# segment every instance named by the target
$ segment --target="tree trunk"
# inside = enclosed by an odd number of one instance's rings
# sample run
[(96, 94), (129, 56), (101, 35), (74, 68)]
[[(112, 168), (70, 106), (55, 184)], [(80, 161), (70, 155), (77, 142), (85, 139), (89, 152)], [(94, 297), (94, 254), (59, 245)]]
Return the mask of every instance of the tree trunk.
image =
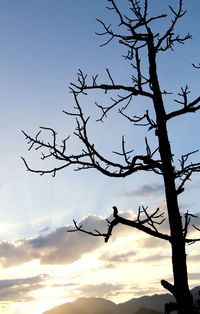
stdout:
[(188, 282), (186, 258), (185, 247), (185, 240), (183, 234), (182, 221), (178, 204), (174, 170), (172, 163), (172, 153), (167, 131), (167, 120), (159, 84), (156, 65), (156, 55), (153, 42), (153, 35), (148, 44), (149, 65), (149, 69), (151, 86), (154, 96), (153, 100), (157, 123), (157, 133), (159, 146), (159, 150), (162, 162), (166, 199), (169, 221), (171, 237), (172, 257), (172, 261), (174, 282), (173, 293), (177, 302), (179, 314), (193, 314), (194, 310), (192, 297), (189, 290)]

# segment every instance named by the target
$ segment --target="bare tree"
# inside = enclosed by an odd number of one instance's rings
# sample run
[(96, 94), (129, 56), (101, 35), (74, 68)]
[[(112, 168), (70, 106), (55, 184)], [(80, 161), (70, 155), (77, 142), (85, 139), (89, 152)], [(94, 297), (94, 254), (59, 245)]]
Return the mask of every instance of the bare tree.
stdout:
[[(157, 58), (158, 54), (169, 50), (173, 50), (176, 44), (182, 44), (191, 37), (190, 33), (183, 36), (175, 33), (175, 27), (177, 23), (186, 13), (183, 9), (182, 0), (178, 0), (178, 9), (169, 6), (169, 13), (156, 16), (149, 16), (148, 11), (149, 0), (129, 0), (129, 16), (123, 13), (114, 0), (107, 0), (109, 5), (108, 9), (112, 10), (119, 17), (119, 32), (112, 29), (111, 25), (107, 25), (102, 20), (98, 20), (104, 30), (98, 36), (106, 36), (106, 41), (102, 46), (106, 45), (116, 39), (128, 50), (125, 59), (129, 60), (133, 71), (132, 82), (129, 86), (117, 84), (108, 69), (106, 69), (109, 83), (98, 84), (98, 75), (93, 76), (89, 82), (87, 75), (79, 70), (77, 84), (71, 83), (70, 90), (73, 95), (76, 104), (74, 112), (63, 111), (66, 115), (74, 117), (77, 125), (74, 133), (83, 145), (83, 149), (77, 154), (67, 154), (67, 137), (62, 142), (60, 146), (57, 141), (57, 134), (54, 129), (42, 127), (39, 133), (34, 137), (23, 132), (30, 145), (28, 149), (42, 150), (42, 160), (52, 158), (59, 161), (60, 165), (48, 170), (35, 170), (31, 168), (23, 157), (23, 160), (28, 170), (42, 175), (48, 173), (55, 176), (57, 171), (72, 165), (76, 167), (76, 170), (95, 169), (106, 176), (122, 178), (140, 171), (150, 171), (163, 177), (170, 230), (168, 235), (159, 231), (158, 227), (164, 220), (164, 214), (159, 208), (153, 212), (149, 213), (146, 207), (139, 208), (137, 218), (132, 220), (121, 217), (116, 206), (113, 206), (113, 220), (108, 222), (108, 229), (106, 233), (102, 233), (98, 230), (88, 231), (74, 221), (75, 231), (80, 231), (95, 236), (103, 236), (106, 243), (112, 234), (113, 229), (119, 224), (127, 225), (140, 230), (154, 237), (166, 240), (170, 243), (172, 252), (172, 260), (174, 283), (170, 283), (165, 280), (161, 280), (162, 286), (172, 293), (176, 299), (180, 314), (193, 314), (194, 310), (192, 297), (189, 291), (185, 245), (199, 241), (200, 239), (188, 238), (188, 230), (191, 220), (195, 216), (187, 212), (182, 218), (177, 197), (184, 192), (185, 183), (190, 180), (193, 173), (200, 171), (200, 162), (192, 162), (188, 160), (198, 151), (193, 151), (181, 156), (179, 165), (174, 164), (168, 132), (168, 121), (177, 117), (196, 112), (200, 109), (200, 97), (190, 100), (188, 95), (190, 91), (188, 87), (182, 87), (175, 102), (179, 104), (180, 108), (167, 113), (164, 99), (169, 93), (165, 90), (161, 90), (157, 68), (158, 67)], [(157, 149), (151, 148), (147, 139), (145, 137), (146, 152), (135, 156), (133, 150), (127, 150), (124, 137), (122, 135), (122, 143), (120, 152), (115, 152), (117, 159), (109, 159), (100, 153), (89, 139), (87, 125), (90, 117), (85, 117), (80, 101), (80, 95), (87, 95), (88, 90), (102, 90), (107, 94), (116, 92), (116, 97), (111, 96), (109, 105), (96, 104), (101, 111), (100, 122), (105, 119), (111, 110), (117, 109), (120, 114), (134, 125), (147, 127), (149, 131), (154, 133)], [(149, 100), (151, 106), (141, 116), (133, 115), (129, 113), (132, 108), (132, 99), (140, 96)], [(152, 23), (169, 18), (169, 27), (162, 32), (153, 32)], [(52, 143), (41, 139), (41, 131), (50, 132), (52, 136)], [(119, 157), (123, 159), (119, 163)], [(48, 150), (46, 154), (43, 149)]]

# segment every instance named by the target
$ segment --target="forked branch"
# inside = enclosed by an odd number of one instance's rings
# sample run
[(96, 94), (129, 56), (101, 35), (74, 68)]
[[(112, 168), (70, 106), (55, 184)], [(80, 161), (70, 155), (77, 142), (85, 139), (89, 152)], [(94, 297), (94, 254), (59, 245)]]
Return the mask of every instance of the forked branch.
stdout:
[[(160, 209), (158, 208), (154, 211), (152, 213), (148, 213), (148, 208), (143, 207), (139, 207), (137, 217), (135, 220), (126, 219), (118, 215), (118, 210), (116, 206), (113, 206), (113, 221), (106, 220), (108, 224), (107, 227), (108, 227), (107, 232), (102, 232), (98, 230), (91, 231), (84, 229), (83, 225), (78, 225), (74, 219), (74, 225), (75, 229), (67, 230), (67, 232), (74, 232), (79, 231), (92, 236), (97, 237), (103, 237), (105, 242), (108, 242), (112, 234), (113, 230), (116, 226), (120, 224), (132, 227), (136, 229), (144, 232), (154, 237), (162, 239), (171, 242), (171, 236), (160, 232), (155, 225), (161, 225), (165, 220), (164, 216), (164, 212), (160, 212)], [(183, 230), (183, 234), (185, 241), (185, 243), (192, 244), (200, 241), (200, 238), (196, 238), (192, 239), (186, 238), (188, 232), (188, 228), (190, 223), (191, 217), (196, 218), (196, 216), (187, 212), (185, 215), (185, 224)], [(196, 230), (200, 231), (200, 229), (194, 226)]]
[(179, 160), (180, 164), (180, 170), (176, 170), (176, 171), (175, 175), (177, 180), (178, 178), (181, 182), (178, 187), (177, 190), (177, 194), (179, 194), (183, 192), (184, 190), (184, 186), (187, 181), (190, 180), (191, 177), (193, 173), (200, 172), (200, 162), (195, 163), (193, 162), (192, 162), (188, 164), (187, 163), (188, 160), (191, 155), (195, 154), (200, 151), (198, 150), (196, 150), (181, 156), (181, 159)]
[(174, 111), (166, 115), (167, 120), (169, 120), (172, 118), (185, 114), (190, 113), (194, 113), (200, 109), (200, 97), (198, 97), (191, 102), (188, 101), (188, 96), (190, 92), (190, 91), (187, 85), (185, 88), (181, 88), (181, 92), (177, 94), (182, 98), (182, 100), (176, 99), (175, 98), (175, 102), (183, 106), (181, 109)]
[[(140, 170), (153, 171), (157, 173), (163, 171), (159, 160), (153, 160), (153, 154), (149, 153), (142, 155), (132, 155), (133, 150), (126, 151), (123, 140), (122, 143), (122, 151), (121, 155), (123, 158), (123, 163), (113, 161), (104, 157), (96, 148), (94, 144), (90, 142), (87, 131), (87, 125), (90, 117), (85, 118), (81, 107), (79, 103), (77, 93), (73, 92), (76, 105), (75, 109), (75, 113), (64, 111), (65, 114), (75, 117), (77, 126), (74, 135), (79, 139), (83, 146), (82, 151), (78, 154), (68, 154), (66, 143), (69, 137), (65, 138), (60, 145), (57, 141), (57, 134), (52, 128), (41, 127), (42, 130), (49, 132), (52, 136), (52, 141), (45, 141), (40, 138), (41, 134), (41, 130), (35, 137), (32, 137), (23, 131), (23, 133), (28, 141), (29, 149), (41, 150), (42, 160), (49, 158), (53, 158), (62, 164), (57, 167), (54, 167), (48, 170), (35, 170), (30, 168), (24, 158), (22, 158), (28, 170), (42, 175), (46, 173), (52, 173), (54, 177), (56, 173), (59, 170), (72, 165), (76, 166), (75, 170), (82, 170), (94, 168), (106, 175), (112, 177), (124, 177)], [(47, 153), (43, 152), (47, 150)]]
[[(163, 217), (164, 213), (162, 211), (160, 214), (160, 210), (158, 207), (153, 213), (149, 214), (148, 215), (147, 208), (141, 207), (139, 207), (137, 218), (134, 220), (130, 220), (122, 217), (118, 215), (118, 210), (116, 206), (113, 206), (113, 215), (114, 219), (111, 222), (107, 220), (108, 224), (108, 229), (106, 233), (101, 233), (100, 231), (96, 230), (92, 232), (90, 231), (85, 230), (82, 225), (80, 226), (79, 227), (75, 221), (74, 222), (75, 229), (67, 231), (70, 232), (80, 231), (93, 236), (100, 236), (104, 237), (106, 243), (109, 239), (115, 226), (119, 225), (117, 224), (122, 224), (128, 226), (133, 227), (146, 233), (158, 238), (170, 241), (170, 236), (169, 236), (158, 231), (155, 225), (159, 225), (163, 223), (164, 219)], [(140, 216), (144, 216), (143, 218)], [(146, 226), (149, 225), (150, 227)]]

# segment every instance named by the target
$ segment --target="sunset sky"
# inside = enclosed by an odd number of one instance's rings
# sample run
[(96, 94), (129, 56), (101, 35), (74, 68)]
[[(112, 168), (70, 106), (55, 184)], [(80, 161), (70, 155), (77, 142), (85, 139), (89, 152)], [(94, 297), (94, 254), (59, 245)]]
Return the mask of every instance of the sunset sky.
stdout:
[[(116, 82), (120, 84), (131, 82), (132, 69), (129, 62), (123, 59), (124, 49), (116, 41), (105, 47), (99, 47), (105, 40), (94, 33), (102, 30), (95, 17), (115, 25), (119, 22), (113, 11), (106, 10), (107, 1), (103, 0), (0, 0), (0, 98), (1, 104), (0, 127), (1, 158), (0, 169), (0, 312), (14, 314), (39, 314), (52, 307), (82, 297), (97, 296), (120, 302), (146, 294), (165, 293), (160, 284), (161, 279), (171, 280), (172, 274), (169, 245), (163, 241), (152, 238), (131, 228), (120, 226), (115, 230), (109, 242), (105, 244), (103, 238), (94, 238), (81, 233), (66, 233), (73, 226), (73, 219), (82, 223), (87, 230), (102, 230), (106, 225), (105, 219), (111, 217), (113, 204), (117, 206), (124, 216), (134, 219), (139, 206), (148, 206), (151, 211), (158, 207), (166, 211), (162, 178), (152, 174), (141, 173), (122, 179), (108, 178), (93, 170), (74, 172), (72, 167), (58, 173), (54, 178), (50, 175), (41, 176), (27, 171), (20, 157), (24, 156), (33, 169), (47, 169), (50, 164), (40, 161), (40, 151), (27, 151), (28, 146), (21, 130), (33, 135), (37, 134), (40, 126), (51, 127), (57, 131), (60, 139), (72, 134), (68, 144), (75, 152), (79, 147), (73, 136), (74, 120), (66, 116), (61, 110), (71, 110), (75, 103), (68, 89), (69, 83), (77, 81), (76, 73), (80, 67), (90, 77), (98, 73), (100, 82), (108, 82), (105, 69), (109, 68)], [(165, 98), (168, 111), (178, 106), (174, 101), (182, 86), (188, 85), (191, 91), (189, 99), (193, 101), (199, 94), (200, 71), (194, 69), (191, 64), (200, 62), (200, 39), (199, 22), (200, 2), (196, 0), (184, 0), (184, 7), (188, 12), (176, 27), (181, 34), (190, 32), (194, 38), (176, 47), (174, 52), (162, 53), (158, 59), (160, 80), (162, 88), (175, 94)], [(95, 92), (81, 98), (86, 114), (91, 114), (90, 135), (101, 152), (110, 156), (112, 151), (120, 151), (121, 135), (127, 135), (127, 141), (136, 152), (145, 153), (144, 136), (151, 136), (145, 129), (133, 126), (116, 112), (110, 113), (104, 123), (95, 122), (101, 113), (95, 109), (95, 99), (102, 103), (106, 100), (106, 95)], [(168, 124), (170, 138), (176, 165), (182, 154), (199, 149), (199, 125), (200, 112), (174, 120)], [(198, 215), (200, 199), (200, 175), (194, 175), (192, 182), (188, 182), (186, 192), (179, 198), (181, 211), (188, 211)], [(199, 284), (200, 276), (200, 247), (197, 244), (187, 247), (189, 275), (191, 288)], [(179, 0), (167, 1), (149, 0), (150, 11), (158, 15), (169, 11), (167, 4), (177, 4)], [(162, 32), (169, 22), (166, 18), (166, 22), (153, 23), (156, 32)], [(128, 12), (128, 0), (116, 1), (124, 11)], [(168, 232), (166, 221), (161, 227), (163, 232)], [(200, 226), (200, 218), (195, 221), (196, 226)], [(195, 157), (198, 161), (200, 154), (196, 153)], [(140, 100), (141, 108), (145, 104)], [(132, 101), (137, 107), (137, 100)], [(156, 148), (155, 141), (152, 148)]]

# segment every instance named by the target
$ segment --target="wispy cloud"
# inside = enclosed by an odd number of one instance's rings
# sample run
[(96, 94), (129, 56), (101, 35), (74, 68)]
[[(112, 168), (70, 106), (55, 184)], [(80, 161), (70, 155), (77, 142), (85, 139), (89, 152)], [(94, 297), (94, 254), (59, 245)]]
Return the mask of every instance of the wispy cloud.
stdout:
[(124, 285), (122, 284), (116, 284), (102, 283), (100, 284), (92, 284), (84, 285), (78, 288), (77, 289), (84, 298), (84, 296), (89, 297), (105, 297), (103, 298), (114, 296), (124, 289)]
[(45, 274), (42, 274), (37, 276), (25, 278), (13, 279), (4, 280), (0, 280), (0, 300), (2, 301), (23, 302), (33, 300), (33, 296), (32, 298), (29, 293), (32, 291), (43, 288), (44, 286), (44, 282), (49, 279), (49, 275)]
[(134, 260), (134, 262), (145, 263), (151, 264), (154, 263), (159, 263), (165, 261), (171, 262), (170, 261), (171, 257), (169, 256), (165, 256), (157, 254), (156, 255), (152, 255), (144, 257), (140, 257)]
[[(195, 273), (197, 272), (189, 272), (188, 275), (189, 280), (192, 281), (197, 281), (199, 285), (200, 276), (200, 273), (199, 272)], [(173, 282), (173, 280), (172, 276), (169, 276), (164, 279), (168, 280), (166, 281)]]
[[(2, 268), (15, 267), (34, 260), (38, 260), (40, 264), (47, 265), (63, 265), (70, 264), (81, 259), (85, 255), (93, 252), (105, 246), (104, 239), (103, 237), (95, 237), (79, 232), (74, 232), (70, 233), (66, 231), (73, 229), (75, 227), (71, 225), (57, 228), (56, 230), (47, 232), (49, 228), (47, 228), (35, 238), (18, 240), (14, 242), (0, 242), (0, 264)], [(118, 225), (113, 231), (110, 240), (111, 244), (118, 240), (120, 237), (128, 239), (130, 236), (141, 235), (135, 244), (135, 249), (138, 250), (148, 249), (154, 248), (163, 250), (163, 246), (167, 249), (167, 242), (156, 238), (143, 236), (139, 230), (122, 225)], [(104, 268), (115, 268), (121, 263), (126, 263), (135, 258), (136, 253), (128, 250), (112, 253), (104, 253), (98, 258), (102, 262)], [(104, 233), (107, 228), (107, 223), (105, 219), (98, 215), (90, 215), (84, 218), (80, 222), (84, 229), (91, 231), (96, 229)], [(135, 219), (134, 213), (130, 212), (119, 213), (124, 217), (132, 219)], [(112, 221), (112, 216), (108, 218)]]
[(102, 254), (99, 259), (102, 260), (107, 260), (107, 261), (116, 263), (127, 262), (134, 256), (135, 256), (136, 253), (134, 252), (129, 252), (120, 254), (112, 255), (106, 252), (107, 253)]
[(135, 252), (129, 252), (118, 254), (112, 254), (108, 252), (104, 252), (106, 253), (101, 254), (99, 258), (100, 261), (103, 262), (103, 268), (114, 268), (118, 267), (120, 263), (127, 263), (131, 261), (136, 254)]
[[(79, 232), (68, 233), (67, 231), (74, 228), (74, 226), (64, 226), (48, 233), (44, 232), (37, 237), (30, 239), (23, 239), (12, 242), (0, 242), (0, 263), (2, 268), (12, 267), (17, 266), (36, 259), (42, 264), (56, 265), (69, 264), (80, 259), (83, 255), (96, 250), (105, 244), (103, 237), (95, 237)], [(96, 215), (90, 215), (82, 219), (80, 223), (87, 230), (92, 231), (96, 229), (104, 233), (107, 228), (107, 222), (103, 217)], [(116, 231), (114, 231), (111, 241), (115, 240), (118, 236), (124, 236), (131, 233), (132, 229), (125, 226), (117, 226)], [(124, 213), (124, 216), (130, 217), (130, 213)], [(112, 220), (112, 216), (108, 219)]]
[(124, 192), (124, 196), (129, 197), (135, 197), (133, 196), (140, 197), (153, 197), (162, 195), (164, 191), (163, 185), (161, 184), (153, 183), (155, 184), (145, 184), (141, 186), (137, 189), (131, 190)]
[(148, 237), (145, 237), (140, 239), (139, 242), (139, 246), (140, 248), (151, 249), (164, 248), (169, 247), (169, 245), (168, 241), (163, 240), (155, 237), (151, 237), (152, 236)]
[(200, 273), (190, 273), (188, 274), (189, 280), (195, 280), (196, 282), (196, 279), (199, 283), (200, 277)]
[(160, 284), (159, 286), (157, 281), (153, 282), (152, 281), (150, 285), (142, 286), (139, 284), (136, 285), (134, 284), (131, 286), (129, 291), (127, 291), (129, 295), (130, 293), (131, 295), (131, 291), (134, 291), (134, 295), (137, 297), (148, 295), (154, 294), (163, 293), (163, 289), (161, 285)]
[(200, 261), (200, 254), (197, 254), (193, 255), (189, 255), (188, 257), (188, 261), (194, 263), (199, 263)]

